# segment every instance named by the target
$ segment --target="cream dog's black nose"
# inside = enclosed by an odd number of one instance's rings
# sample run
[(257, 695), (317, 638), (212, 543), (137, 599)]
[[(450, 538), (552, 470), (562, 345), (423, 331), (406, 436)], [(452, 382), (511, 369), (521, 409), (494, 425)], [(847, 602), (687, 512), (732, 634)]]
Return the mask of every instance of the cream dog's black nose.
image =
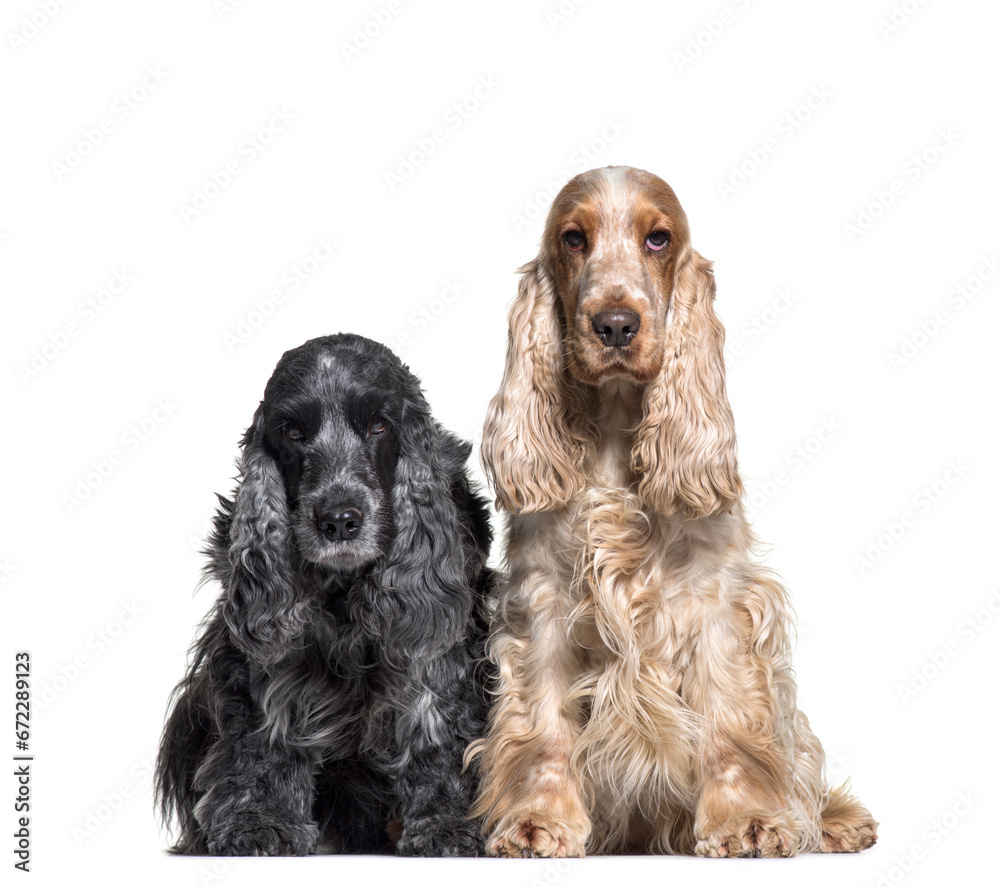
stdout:
[(638, 332), (640, 328), (640, 317), (636, 312), (629, 310), (609, 310), (599, 312), (592, 317), (592, 328), (604, 346), (609, 347), (620, 347), (628, 345)]

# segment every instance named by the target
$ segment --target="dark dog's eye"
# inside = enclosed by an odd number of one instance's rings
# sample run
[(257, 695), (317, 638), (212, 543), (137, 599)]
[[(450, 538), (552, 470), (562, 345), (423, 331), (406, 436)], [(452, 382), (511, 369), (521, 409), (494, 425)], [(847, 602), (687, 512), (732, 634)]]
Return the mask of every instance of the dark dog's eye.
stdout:
[(581, 231), (571, 230), (563, 233), (563, 241), (567, 248), (573, 251), (578, 251), (582, 250), (585, 244), (585, 238)]
[(288, 421), (284, 423), (284, 434), (288, 440), (299, 441), (303, 440), (305, 436), (303, 428), (299, 423), (292, 421)]
[(662, 231), (654, 231), (646, 238), (646, 247), (655, 251), (661, 251), (668, 243), (670, 239), (670, 232)]
[(388, 422), (386, 418), (377, 414), (369, 421), (369, 433), (373, 435), (379, 435), (385, 432), (388, 426)]

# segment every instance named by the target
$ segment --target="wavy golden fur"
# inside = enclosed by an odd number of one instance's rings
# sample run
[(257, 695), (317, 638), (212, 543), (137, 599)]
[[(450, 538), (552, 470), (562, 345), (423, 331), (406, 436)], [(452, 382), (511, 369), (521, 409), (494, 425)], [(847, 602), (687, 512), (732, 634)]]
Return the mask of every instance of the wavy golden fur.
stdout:
[(655, 851), (720, 856), (786, 856), (805, 851), (858, 851), (874, 844), (877, 823), (843, 787), (830, 789), (823, 778), (824, 752), (797, 706), (789, 655), (790, 605), (780, 581), (754, 559), (755, 539), (744, 516), (733, 420), (725, 389), (722, 327), (714, 312), (715, 285), (710, 263), (691, 248), (686, 216), (669, 186), (654, 175), (625, 166), (581, 173), (559, 192), (548, 218), (538, 258), (524, 266), (512, 313), (504, 379), (489, 408), (482, 448), (484, 465), (507, 521), (507, 574), (492, 629), (489, 651), (499, 674), (488, 734), (471, 748), (483, 781), (473, 813), (483, 817), (493, 855), (581, 856), (586, 852)]

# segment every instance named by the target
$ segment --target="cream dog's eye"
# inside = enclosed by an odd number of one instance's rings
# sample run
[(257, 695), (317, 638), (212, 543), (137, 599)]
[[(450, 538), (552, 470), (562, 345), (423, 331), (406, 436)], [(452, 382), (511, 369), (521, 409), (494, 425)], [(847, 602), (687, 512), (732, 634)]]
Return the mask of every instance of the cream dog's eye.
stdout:
[(655, 251), (660, 251), (669, 243), (670, 237), (669, 232), (663, 231), (654, 231), (646, 238), (646, 247)]

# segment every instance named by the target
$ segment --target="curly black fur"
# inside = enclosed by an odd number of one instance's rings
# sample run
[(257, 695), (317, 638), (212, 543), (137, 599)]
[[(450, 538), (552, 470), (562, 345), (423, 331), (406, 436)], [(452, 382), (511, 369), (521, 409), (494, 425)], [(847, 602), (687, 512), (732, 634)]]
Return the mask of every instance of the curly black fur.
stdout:
[[(341, 852), (395, 851), (410, 855), (475, 855), (482, 849), (479, 825), (465, 817), (475, 787), (461, 763), (465, 747), (481, 733), (485, 707), (482, 682), (476, 671), (485, 632), (484, 604), (493, 578), (484, 566), (492, 536), (485, 501), (471, 488), (465, 465), (471, 448), (434, 422), (416, 379), (386, 347), (356, 335), (337, 335), (312, 340), (282, 356), (242, 443), (239, 484), (233, 500), (220, 497), (205, 578), (219, 580), (224, 591), (196, 639), (189, 671), (177, 688), (160, 747), (156, 786), (163, 819), (179, 822), (178, 852), (229, 855), (295, 855), (312, 853), (321, 843)], [(350, 507), (361, 513), (364, 523), (348, 538), (337, 537), (320, 518)]]

